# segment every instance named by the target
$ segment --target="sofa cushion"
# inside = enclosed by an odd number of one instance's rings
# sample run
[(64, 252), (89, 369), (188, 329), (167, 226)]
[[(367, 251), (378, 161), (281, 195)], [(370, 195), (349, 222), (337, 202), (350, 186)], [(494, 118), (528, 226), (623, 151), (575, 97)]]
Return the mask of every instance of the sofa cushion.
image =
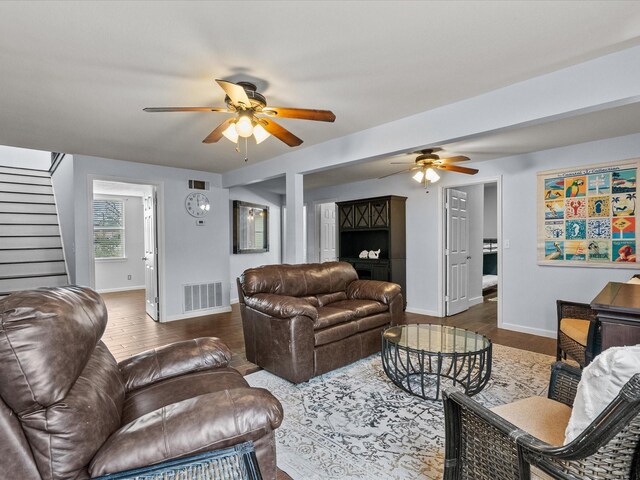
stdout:
[(618, 394), (623, 387), (639, 369), (640, 361), (640, 345), (622, 347), (610, 347), (595, 357), (593, 361), (583, 369), (581, 379), (577, 388), (570, 420), (566, 428), (566, 437), (563, 443), (568, 444), (581, 434), (612, 401)]
[(344, 300), (330, 304), (330, 308), (339, 308), (353, 311), (356, 317), (361, 318), (378, 313), (388, 311), (388, 306), (377, 301), (371, 300), (357, 300)]
[(350, 322), (338, 324), (324, 329), (319, 329), (314, 332), (314, 343), (316, 347), (338, 341), (358, 333), (358, 328), (355, 322), (351, 321)]
[(389, 305), (397, 295), (401, 294), (401, 287), (397, 284), (388, 282), (372, 280), (359, 280), (351, 283), (346, 290), (347, 298), (352, 299), (360, 299), (375, 300)]
[(213, 392), (170, 404), (148, 413), (122, 427), (109, 438), (91, 461), (89, 471), (92, 477), (157, 463), (174, 458), (227, 447), (248, 440), (258, 440), (279, 426), (283, 417), (282, 407), (279, 401), (265, 389), (247, 387)]
[(303, 300), (306, 301), (310, 304), (315, 307), (319, 307), (320, 305), (317, 296), (313, 295), (311, 295), (307, 296), (299, 297)]
[(386, 325), (390, 323), (390, 314), (387, 312), (383, 313), (372, 315), (362, 318), (357, 319), (353, 322), (357, 325), (358, 332), (362, 332)]
[(300, 297), (341, 291), (345, 291), (350, 283), (358, 279), (357, 273), (351, 264), (344, 262), (327, 262), (315, 264), (285, 265), (268, 265), (246, 270), (240, 277), (240, 285), (245, 296), (250, 296), (260, 293), (267, 293)]
[(319, 306), (326, 306), (332, 303), (337, 301), (346, 300), (347, 297), (344, 291), (337, 292), (325, 294), (316, 295), (317, 300)]
[(0, 302), (0, 394), (9, 407), (20, 415), (49, 406), (63, 399), (72, 387), (85, 367), (104, 331), (107, 320), (106, 308), (98, 294), (87, 288), (75, 287), (60, 287), (15, 293)]
[(336, 308), (332, 306), (326, 307), (320, 307), (317, 309), (318, 313), (318, 317), (314, 323), (314, 329), (320, 329), (341, 323), (347, 322), (357, 317), (354, 310), (342, 308)]
[(583, 346), (586, 346), (590, 324), (590, 320), (569, 318), (562, 318), (560, 321), (560, 331)]
[(146, 414), (168, 405), (190, 398), (213, 392), (230, 389), (248, 387), (247, 381), (233, 368), (221, 368), (219, 369), (202, 371), (188, 374), (160, 381), (129, 393), (125, 398), (121, 424), (125, 425)]

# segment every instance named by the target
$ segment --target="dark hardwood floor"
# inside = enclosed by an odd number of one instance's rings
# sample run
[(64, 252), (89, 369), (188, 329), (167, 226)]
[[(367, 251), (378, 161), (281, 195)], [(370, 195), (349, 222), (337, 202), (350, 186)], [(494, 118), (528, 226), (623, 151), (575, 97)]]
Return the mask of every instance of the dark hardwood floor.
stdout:
[[(240, 313), (237, 304), (232, 306), (232, 312), (199, 317), (166, 323), (155, 323), (145, 312), (145, 297), (144, 290), (102, 294), (108, 310), (109, 319), (103, 340), (118, 361), (142, 351), (176, 341), (204, 336), (216, 336), (227, 344), (233, 353), (231, 365), (244, 375), (256, 371), (258, 367), (246, 359)], [(409, 313), (405, 313), (407, 323), (436, 323), (457, 326), (480, 333), (491, 339), (494, 343), (555, 356), (556, 340), (552, 339), (500, 329), (496, 325), (496, 312), (497, 304), (488, 299), (495, 297), (495, 293), (485, 297), (485, 301), (460, 314), (451, 317), (441, 318)], [(279, 470), (277, 480), (292, 480), (287, 474)]]
[[(167, 323), (158, 323), (151, 320), (145, 313), (144, 290), (102, 294), (109, 313), (109, 320), (103, 339), (117, 360), (122, 359), (145, 350), (176, 341), (204, 336), (216, 336), (223, 340), (233, 352), (232, 366), (245, 374), (255, 371), (257, 367), (246, 360), (240, 314), (237, 304), (232, 306), (232, 312), (198, 317)], [(555, 356), (556, 341), (553, 339), (496, 328), (496, 303), (488, 301), (494, 294), (486, 297), (483, 303), (452, 317), (440, 318), (410, 313), (405, 313), (407, 323), (436, 323), (462, 327), (486, 335), (494, 343)]]

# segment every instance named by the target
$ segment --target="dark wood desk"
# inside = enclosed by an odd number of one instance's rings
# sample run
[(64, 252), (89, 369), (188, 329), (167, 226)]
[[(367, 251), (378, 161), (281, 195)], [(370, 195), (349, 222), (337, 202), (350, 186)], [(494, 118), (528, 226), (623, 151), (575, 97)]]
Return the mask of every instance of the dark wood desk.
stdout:
[(591, 302), (591, 308), (596, 311), (602, 330), (602, 350), (614, 346), (620, 346), (640, 344), (640, 284), (610, 282), (604, 288)]

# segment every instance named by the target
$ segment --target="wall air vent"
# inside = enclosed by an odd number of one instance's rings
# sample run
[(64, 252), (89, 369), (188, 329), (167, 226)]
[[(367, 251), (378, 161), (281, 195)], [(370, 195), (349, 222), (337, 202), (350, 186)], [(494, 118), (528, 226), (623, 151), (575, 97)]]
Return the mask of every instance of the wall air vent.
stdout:
[(183, 313), (209, 309), (222, 306), (222, 282), (213, 282), (215, 283), (192, 284), (187, 284), (183, 285)]
[(210, 190), (210, 183), (209, 181), (197, 180), (190, 180), (188, 181), (189, 187), (189, 189), (200, 190)]

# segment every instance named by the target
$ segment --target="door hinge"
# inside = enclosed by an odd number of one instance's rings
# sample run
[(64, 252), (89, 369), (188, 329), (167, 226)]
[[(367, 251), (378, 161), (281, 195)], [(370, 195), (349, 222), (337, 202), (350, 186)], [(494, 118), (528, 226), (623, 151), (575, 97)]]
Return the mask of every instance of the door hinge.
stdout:
[(447, 255), (448, 257), (449, 253), (449, 249), (445, 249), (445, 255)]
[(156, 297), (154, 297), (154, 303), (158, 304), (159, 303), (159, 299), (156, 295)]
[(448, 302), (449, 300), (449, 296), (447, 295), (445, 295), (445, 302)]

